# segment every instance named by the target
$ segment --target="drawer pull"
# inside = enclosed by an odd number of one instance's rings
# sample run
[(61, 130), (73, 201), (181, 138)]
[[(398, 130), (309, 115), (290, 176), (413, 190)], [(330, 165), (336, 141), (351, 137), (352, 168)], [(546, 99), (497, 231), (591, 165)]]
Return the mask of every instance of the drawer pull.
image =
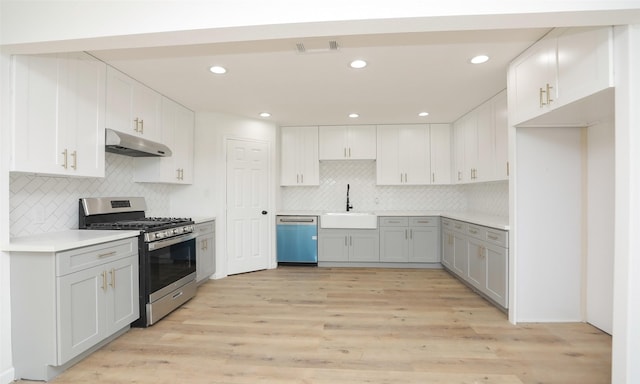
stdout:
[(490, 239), (494, 240), (498, 240), (498, 236), (489, 234), (488, 237)]
[(477, 234), (477, 231), (472, 229), (469, 229), (469, 232), (473, 234)]
[(99, 256), (97, 257), (102, 258), (112, 256), (116, 254), (116, 251), (112, 251), (110, 252), (97, 255)]

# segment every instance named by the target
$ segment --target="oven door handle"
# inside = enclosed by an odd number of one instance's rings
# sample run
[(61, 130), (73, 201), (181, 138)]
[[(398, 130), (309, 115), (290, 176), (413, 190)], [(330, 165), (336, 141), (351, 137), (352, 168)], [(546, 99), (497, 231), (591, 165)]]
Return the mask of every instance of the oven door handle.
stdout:
[(174, 237), (168, 239), (160, 240), (148, 243), (148, 249), (151, 251), (159, 249), (190, 240), (195, 239), (197, 234), (193, 233), (190, 233), (188, 234), (182, 235)]

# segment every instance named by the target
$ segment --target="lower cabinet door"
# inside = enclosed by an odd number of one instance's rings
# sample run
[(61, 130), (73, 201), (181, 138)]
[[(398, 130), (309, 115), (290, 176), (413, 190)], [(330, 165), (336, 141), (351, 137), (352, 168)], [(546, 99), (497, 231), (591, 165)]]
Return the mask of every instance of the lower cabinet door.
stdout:
[(118, 260), (104, 266), (107, 275), (106, 308), (106, 333), (105, 337), (127, 326), (131, 323), (139, 318), (139, 286), (137, 282), (138, 270), (138, 262), (137, 257), (130, 257), (124, 259)]
[(107, 273), (103, 266), (99, 266), (62, 276), (57, 279), (57, 291), (59, 306), (59, 311), (57, 315), (58, 330), (57, 328), (58, 348), (57, 365), (61, 365), (93, 346), (102, 340), (105, 332), (104, 327), (105, 309), (104, 302), (107, 289)]
[(438, 235), (438, 227), (413, 227), (409, 229), (409, 236), (410, 240), (409, 244), (408, 261), (411, 262), (435, 263), (440, 261), (440, 257), (438, 243), (439, 237)]
[(487, 280), (485, 293), (496, 302), (507, 309), (508, 301), (508, 252), (506, 248), (490, 245), (486, 245), (487, 269)]
[(454, 260), (454, 253), (453, 232), (449, 231), (442, 231), (442, 264), (451, 270), (453, 268)]
[(319, 236), (318, 247), (318, 262), (325, 262), (329, 261), (336, 262), (345, 262), (349, 260), (348, 250), (349, 251), (348, 235), (345, 231), (339, 230), (323, 230)]
[(466, 237), (462, 234), (455, 232), (453, 234), (453, 247), (454, 251), (453, 268), (454, 272), (460, 276), (466, 279), (468, 268), (468, 258), (467, 241)]
[(385, 227), (380, 229), (380, 261), (385, 262), (409, 262), (408, 241), (408, 229), (405, 227)]
[[(349, 254), (349, 261), (364, 262), (380, 262), (379, 251), (379, 240), (377, 231), (367, 230), (352, 230), (349, 235), (349, 245), (350, 249)], [(370, 233), (374, 231), (374, 234)]]
[(482, 291), (485, 289), (487, 280), (487, 270), (486, 249), (482, 242), (474, 239), (468, 239), (468, 267), (467, 280), (474, 286)]

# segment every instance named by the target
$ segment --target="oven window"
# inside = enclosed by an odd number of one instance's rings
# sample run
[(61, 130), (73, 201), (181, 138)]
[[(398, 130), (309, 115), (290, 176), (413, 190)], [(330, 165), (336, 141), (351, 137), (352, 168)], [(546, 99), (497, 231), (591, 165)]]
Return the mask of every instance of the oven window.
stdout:
[(180, 243), (151, 251), (149, 263), (150, 271), (150, 293), (157, 291), (196, 271), (196, 260), (195, 251), (196, 243), (194, 238)]

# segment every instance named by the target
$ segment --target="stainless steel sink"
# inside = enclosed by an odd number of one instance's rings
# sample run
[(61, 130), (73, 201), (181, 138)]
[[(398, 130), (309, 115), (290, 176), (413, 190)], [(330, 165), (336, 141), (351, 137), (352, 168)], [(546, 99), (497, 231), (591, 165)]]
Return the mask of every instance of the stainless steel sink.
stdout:
[(333, 212), (331, 213), (326, 213), (320, 216), (320, 224), (321, 228), (352, 229), (377, 229), (377, 217), (374, 213), (358, 212)]

